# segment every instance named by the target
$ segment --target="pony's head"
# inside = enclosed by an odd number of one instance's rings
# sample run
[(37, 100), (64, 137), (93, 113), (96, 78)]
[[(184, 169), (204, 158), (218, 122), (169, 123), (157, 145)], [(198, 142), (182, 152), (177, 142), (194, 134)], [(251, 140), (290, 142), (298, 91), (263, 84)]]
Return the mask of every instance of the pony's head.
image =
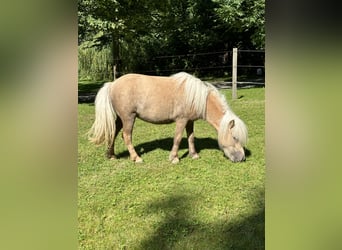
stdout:
[(231, 161), (236, 162), (240, 162), (245, 160), (245, 154), (244, 147), (247, 142), (247, 128), (241, 119), (234, 115), (234, 117), (227, 114), (223, 116), (218, 133), (218, 142), (220, 147), (223, 151), (226, 157), (228, 157)]

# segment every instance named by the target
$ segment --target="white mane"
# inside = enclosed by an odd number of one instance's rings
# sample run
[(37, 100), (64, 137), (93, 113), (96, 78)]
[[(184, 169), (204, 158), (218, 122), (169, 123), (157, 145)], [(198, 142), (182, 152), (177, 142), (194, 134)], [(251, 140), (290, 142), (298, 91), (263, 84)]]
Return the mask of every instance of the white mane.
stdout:
[(230, 108), (224, 96), (213, 86), (212, 85), (213, 89), (211, 89), (212, 93), (216, 96), (222, 107), (224, 114), (221, 121), (218, 133), (219, 140), (222, 136), (226, 135), (228, 129), (228, 125), (231, 120), (234, 120), (235, 125), (232, 129), (232, 135), (238, 139), (242, 146), (244, 146), (247, 144), (248, 136), (248, 132), (247, 128), (245, 124)]
[(184, 72), (180, 72), (171, 76), (171, 78), (175, 79), (176, 80), (178, 84), (184, 84), (185, 90), (186, 101), (186, 105), (194, 110), (195, 110), (196, 114), (202, 118), (205, 118), (206, 108), (207, 97), (210, 91), (215, 89), (215, 87), (209, 83), (201, 81), (201, 80), (189, 74)]
[(232, 129), (233, 136), (237, 138), (242, 145), (246, 145), (248, 135), (247, 128), (243, 121), (236, 115), (234, 113), (229, 107), (224, 96), (211, 84), (207, 82), (204, 82), (197, 78), (185, 72), (181, 72), (170, 76), (174, 79), (180, 84), (185, 84), (186, 101), (186, 105), (194, 109), (199, 116), (204, 119), (206, 116), (206, 107), (207, 97), (210, 92), (216, 96), (222, 107), (224, 115), (221, 121), (218, 133), (219, 140), (226, 134), (228, 129), (228, 125), (231, 120), (234, 120), (235, 125)]
[(237, 138), (243, 147), (247, 144), (248, 135), (248, 131), (246, 126), (244, 122), (230, 110), (227, 110), (222, 119), (220, 125), (218, 133), (219, 141), (222, 136), (226, 135), (228, 129), (228, 125), (231, 120), (234, 120), (235, 125), (232, 129), (232, 136)]

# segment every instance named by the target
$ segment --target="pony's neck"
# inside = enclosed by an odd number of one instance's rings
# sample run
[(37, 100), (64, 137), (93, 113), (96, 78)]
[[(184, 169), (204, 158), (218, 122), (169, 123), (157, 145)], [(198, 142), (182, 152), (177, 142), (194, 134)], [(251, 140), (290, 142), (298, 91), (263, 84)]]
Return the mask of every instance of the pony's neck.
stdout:
[(211, 92), (208, 95), (207, 99), (206, 112), (206, 118), (205, 120), (209, 123), (218, 131), (220, 126), (220, 123), (224, 115), (225, 111), (222, 105), (216, 96)]

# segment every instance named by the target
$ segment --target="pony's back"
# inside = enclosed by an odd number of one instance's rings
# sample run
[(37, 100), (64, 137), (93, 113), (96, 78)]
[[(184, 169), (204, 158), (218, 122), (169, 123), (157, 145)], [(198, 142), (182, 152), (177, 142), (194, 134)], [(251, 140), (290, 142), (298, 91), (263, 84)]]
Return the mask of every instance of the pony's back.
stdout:
[(181, 116), (184, 116), (189, 110), (186, 106), (184, 88), (185, 87), (179, 84), (173, 79), (169, 77), (150, 76), (135, 74), (128, 74), (116, 80), (113, 85), (110, 93), (114, 107), (118, 115), (121, 117), (127, 114), (133, 113), (143, 120), (154, 123), (168, 123), (173, 121)]

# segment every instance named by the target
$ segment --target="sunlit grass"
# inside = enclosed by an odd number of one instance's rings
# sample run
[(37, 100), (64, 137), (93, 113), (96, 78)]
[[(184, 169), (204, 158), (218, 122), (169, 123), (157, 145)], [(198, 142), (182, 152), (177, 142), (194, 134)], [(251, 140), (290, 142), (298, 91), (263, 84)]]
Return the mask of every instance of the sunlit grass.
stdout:
[(181, 160), (179, 164), (173, 165), (168, 160), (168, 155), (171, 148), (175, 125), (154, 125), (137, 120), (134, 128), (133, 143), (144, 160), (143, 164), (135, 164), (129, 160), (128, 153), (120, 134), (116, 142), (116, 153), (121, 157), (116, 161), (106, 159), (104, 146), (97, 147), (88, 142), (85, 134), (94, 120), (94, 106), (89, 104), (79, 104), (79, 154), (78, 159), (79, 171), (78, 194), (79, 248), (84, 249), (264, 249), (264, 179), (265, 169), (264, 146), (264, 88), (238, 90), (239, 99), (231, 101), (231, 90), (223, 91), (231, 107), (240, 118), (245, 121), (249, 129), (248, 156), (246, 162), (233, 163), (226, 159), (217, 146), (217, 133), (206, 121), (195, 121), (196, 146), (201, 158), (195, 161), (187, 157), (187, 144), (184, 136), (179, 153)]

